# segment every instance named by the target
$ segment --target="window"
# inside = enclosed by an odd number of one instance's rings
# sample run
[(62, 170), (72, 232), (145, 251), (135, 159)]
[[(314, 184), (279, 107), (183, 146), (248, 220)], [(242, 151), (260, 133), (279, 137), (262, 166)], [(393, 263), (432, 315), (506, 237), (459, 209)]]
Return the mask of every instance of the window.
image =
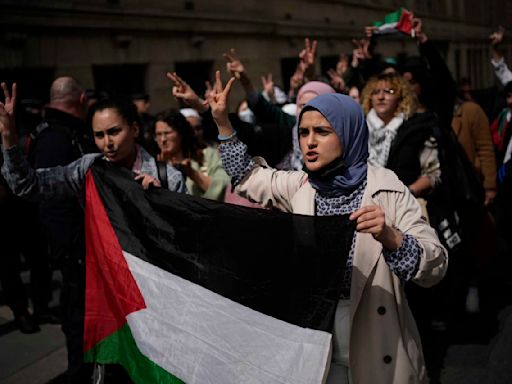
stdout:
[(203, 96), (206, 89), (205, 82), (208, 81), (212, 82), (214, 79), (212, 71), (213, 61), (208, 60), (206, 61), (195, 61), (179, 62), (175, 62), (175, 71), (183, 80), (189, 84), (192, 88), (199, 96)]

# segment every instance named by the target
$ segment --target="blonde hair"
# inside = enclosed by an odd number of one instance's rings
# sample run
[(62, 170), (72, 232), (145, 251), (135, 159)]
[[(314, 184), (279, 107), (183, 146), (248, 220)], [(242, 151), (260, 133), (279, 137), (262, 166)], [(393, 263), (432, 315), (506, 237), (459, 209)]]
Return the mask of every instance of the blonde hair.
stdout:
[(391, 88), (396, 91), (397, 96), (399, 97), (399, 101), (397, 109), (395, 112), (395, 116), (400, 113), (404, 114), (407, 119), (414, 111), (415, 107), (414, 98), (406, 81), (399, 75), (386, 73), (387, 74), (381, 74), (370, 79), (365, 86), (362, 92), (361, 101), (362, 99), (362, 107), (366, 116), (372, 108), (372, 94), (380, 82), (388, 83)]

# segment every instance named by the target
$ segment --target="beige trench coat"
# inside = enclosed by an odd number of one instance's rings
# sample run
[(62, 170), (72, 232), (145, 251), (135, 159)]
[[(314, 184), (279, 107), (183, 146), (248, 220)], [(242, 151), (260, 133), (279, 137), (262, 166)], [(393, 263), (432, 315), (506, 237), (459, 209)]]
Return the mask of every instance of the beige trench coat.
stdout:
[[(401, 282), (390, 270), (383, 257), (382, 245), (369, 234), (357, 233), (354, 253), (351, 290), (350, 369), (353, 383), (424, 383), (428, 381), (419, 334), (407, 303)], [(412, 280), (420, 285), (428, 288), (440, 281), (445, 274), (448, 260), (446, 251), (439, 241), (435, 232), (421, 217), (421, 210), (416, 200), (393, 172), (383, 168), (368, 166), (368, 179), (361, 206), (377, 204), (386, 212), (386, 221), (404, 233), (413, 235), (424, 249), (418, 272)], [(267, 207), (271, 206), (280, 210), (299, 214), (314, 215), (314, 201), (315, 191), (307, 181), (307, 174), (299, 171), (278, 171), (268, 167), (263, 159), (256, 157), (255, 161), (260, 165), (252, 170), (235, 189), (237, 193)]]

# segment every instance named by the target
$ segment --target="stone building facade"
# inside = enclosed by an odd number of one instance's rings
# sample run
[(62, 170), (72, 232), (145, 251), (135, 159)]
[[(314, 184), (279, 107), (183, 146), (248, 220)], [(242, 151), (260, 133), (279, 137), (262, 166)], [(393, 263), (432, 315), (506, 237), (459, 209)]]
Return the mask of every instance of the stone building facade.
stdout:
[[(491, 87), (495, 82), (490, 66), (488, 36), (497, 25), (512, 26), (512, 2), (505, 0), (372, 0), (222, 0), (5, 0), (0, 0), (0, 78), (8, 80), (18, 80), (22, 97), (47, 98), (48, 87), (54, 77), (66, 74), (76, 77), (86, 88), (115, 89), (128, 93), (148, 92), (152, 99), (152, 110), (156, 111), (176, 103), (170, 96), (170, 85), (165, 76), (166, 71), (177, 71), (190, 81), (198, 91), (202, 91), (204, 80), (211, 78), (215, 69), (226, 69), (222, 53), (234, 47), (257, 86), (261, 74), (272, 72), (277, 83), (286, 88), (290, 72), (294, 67), (305, 36), (318, 40), (318, 72), (325, 72), (342, 52), (351, 53), (353, 38), (362, 37), (364, 26), (403, 5), (424, 20), (424, 29), (444, 54), (454, 77), (470, 77), (475, 88)], [(377, 49), (384, 56), (417, 55), (417, 47), (411, 38), (395, 36), (381, 41)], [(242, 97), (241, 87), (234, 88), (233, 104)], [(508, 59), (512, 50), (507, 44)]]

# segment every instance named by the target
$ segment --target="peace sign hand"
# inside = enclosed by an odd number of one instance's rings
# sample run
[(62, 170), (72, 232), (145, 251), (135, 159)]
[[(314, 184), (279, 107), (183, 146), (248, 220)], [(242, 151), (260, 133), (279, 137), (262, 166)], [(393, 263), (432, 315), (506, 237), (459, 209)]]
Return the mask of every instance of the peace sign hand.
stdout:
[(241, 75), (241, 74), (245, 72), (245, 70), (244, 66), (241, 61), (236, 54), (235, 49), (233, 48), (232, 47), (228, 53), (224, 53), (223, 56), (226, 60), (227, 61), (226, 65), (228, 72), (230, 72), (232, 76), (236, 77), (236, 79), (240, 79)]
[(272, 73), (268, 73), (268, 75), (265, 75), (261, 76), (262, 85), (264, 90), (271, 99), (273, 99), (274, 95), (274, 83), (272, 79)]
[(2, 82), (1, 85), (4, 95), (5, 100), (4, 103), (0, 103), (0, 133), (2, 137), (2, 141), (5, 148), (9, 148), (16, 144), (17, 140), (15, 128), (15, 123), (14, 119), (15, 115), (15, 107), (17, 95), (17, 88), (16, 83), (13, 84), (12, 89), (12, 93), (10, 93), (8, 88), (5, 82)]
[(213, 89), (208, 96), (207, 100), (209, 104), (211, 109), (212, 115), (218, 126), (224, 126), (229, 124), (228, 111), (228, 95), (235, 80), (232, 76), (223, 89), (220, 71), (217, 70), (215, 83)]
[(501, 26), (499, 26), (497, 31), (493, 32), (490, 36), (491, 46), (495, 47), (496, 46), (500, 44), (503, 40), (505, 29)]
[(309, 38), (305, 38), (305, 46), (303, 50), (299, 54), (299, 60), (300, 58), (299, 64), (300, 70), (306, 75), (304, 76), (310, 79), (313, 78), (314, 72), (314, 65), (316, 56), (317, 44), (318, 44), (316, 39), (311, 42)]
[(169, 71), (166, 75), (174, 84), (172, 88), (172, 94), (177, 100), (181, 99), (188, 105), (193, 108), (197, 110), (201, 113), (205, 112), (207, 108), (204, 106), (204, 102), (188, 84), (180, 77), (175, 72), (171, 73)]

